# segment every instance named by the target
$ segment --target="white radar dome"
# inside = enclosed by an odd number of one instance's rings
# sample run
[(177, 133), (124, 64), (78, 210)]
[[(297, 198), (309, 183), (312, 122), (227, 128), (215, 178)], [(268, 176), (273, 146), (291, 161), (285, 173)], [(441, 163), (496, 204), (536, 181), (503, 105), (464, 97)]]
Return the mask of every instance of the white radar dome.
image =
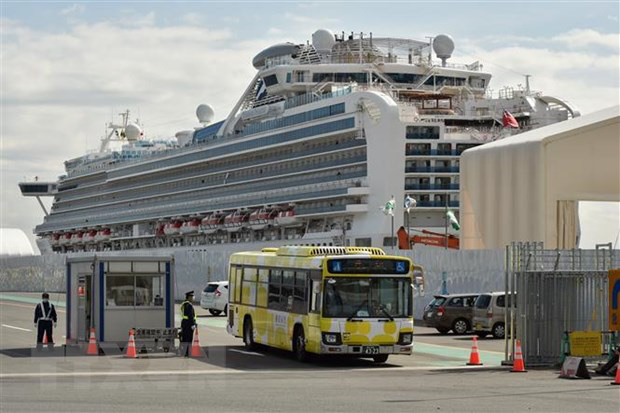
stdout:
[(319, 29), (312, 34), (312, 44), (317, 51), (322, 52), (329, 52), (332, 48), (335, 43), (335, 39), (334, 34), (330, 31), (326, 29)]
[(196, 111), (196, 115), (199, 121), (199, 122), (204, 124), (212, 122), (212, 121), (214, 117), (214, 111), (212, 107), (206, 104), (202, 104), (197, 107)]
[(129, 123), (125, 128), (125, 135), (127, 139), (127, 140), (132, 141), (138, 140), (142, 134), (142, 130), (138, 125), (134, 123)]
[(442, 60), (443, 65), (445, 65), (445, 61), (450, 58), (455, 47), (454, 42), (451, 36), (444, 34), (440, 34), (433, 39), (433, 49), (438, 57)]

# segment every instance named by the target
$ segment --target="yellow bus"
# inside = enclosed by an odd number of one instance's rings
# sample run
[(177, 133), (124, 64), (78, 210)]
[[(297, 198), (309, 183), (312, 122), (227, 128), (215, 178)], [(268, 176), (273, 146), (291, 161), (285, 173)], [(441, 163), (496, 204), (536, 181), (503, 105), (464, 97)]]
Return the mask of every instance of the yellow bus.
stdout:
[(387, 255), (380, 248), (362, 247), (325, 247), (290, 246), (277, 248), (267, 248), (257, 252), (242, 252), (231, 255), (229, 266), (229, 295), (227, 332), (237, 337), (242, 337), (247, 348), (252, 349), (256, 343), (292, 351), (299, 361), (306, 361), (311, 354), (349, 355), (372, 358), (377, 363), (384, 363), (390, 354), (411, 354), (413, 333), (413, 296), (414, 282), (423, 282), (423, 276), (414, 278), (414, 266), (409, 258)]

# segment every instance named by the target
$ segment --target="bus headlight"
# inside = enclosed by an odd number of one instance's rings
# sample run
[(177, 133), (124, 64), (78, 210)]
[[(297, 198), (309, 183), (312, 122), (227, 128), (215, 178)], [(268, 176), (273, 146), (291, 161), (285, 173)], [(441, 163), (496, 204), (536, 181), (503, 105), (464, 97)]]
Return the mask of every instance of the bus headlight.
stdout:
[(342, 341), (340, 333), (329, 333), (323, 332), (322, 335), (323, 342), (328, 345), (341, 345)]
[(398, 344), (403, 345), (410, 345), (412, 342), (412, 333), (410, 332), (406, 333), (400, 333), (399, 338)]

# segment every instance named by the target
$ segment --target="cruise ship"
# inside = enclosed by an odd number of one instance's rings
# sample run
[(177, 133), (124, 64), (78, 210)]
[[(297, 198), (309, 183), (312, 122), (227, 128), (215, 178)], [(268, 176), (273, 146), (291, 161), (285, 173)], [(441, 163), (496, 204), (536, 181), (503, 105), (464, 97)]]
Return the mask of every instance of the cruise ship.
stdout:
[[(257, 53), (252, 62), (257, 72), (225, 120), (215, 122), (212, 107), (203, 104), (196, 109), (200, 126), (176, 133), (169, 141), (149, 141), (139, 123), (131, 121), (127, 111), (119, 124), (110, 124), (99, 151), (65, 162), (66, 174), (54, 182), (21, 182), (20, 187), (24, 196), (53, 196), (53, 205), (34, 231), (54, 252), (95, 251), (209, 246), (216, 244), (269, 242), (275, 244), (389, 246), (394, 242), (392, 220), (381, 209), (390, 198), (395, 200), (394, 226), (415, 230), (444, 231), (447, 209), (458, 218), (459, 202), (459, 155), (468, 148), (578, 116), (579, 112), (563, 100), (530, 90), (528, 75), (523, 87), (501, 89), (494, 94), (489, 87), (492, 75), (478, 62), (459, 64), (450, 62), (455, 45), (451, 36), (440, 34), (425, 41), (379, 37), (362, 33), (335, 33), (318, 29), (305, 44), (280, 43)], [(409, 196), (417, 203), (407, 214), (401, 203)], [(502, 118), (508, 115), (513, 122), (508, 128)]]

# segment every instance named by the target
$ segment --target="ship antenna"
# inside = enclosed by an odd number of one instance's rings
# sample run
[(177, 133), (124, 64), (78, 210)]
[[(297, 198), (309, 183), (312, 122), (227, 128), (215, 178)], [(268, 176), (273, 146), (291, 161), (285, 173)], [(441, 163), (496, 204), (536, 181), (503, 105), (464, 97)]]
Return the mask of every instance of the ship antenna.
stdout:
[(529, 96), (530, 94), (530, 85), (529, 80), (531, 76), (532, 75), (526, 74), (525, 77), (526, 86), (525, 87), (526, 96)]

